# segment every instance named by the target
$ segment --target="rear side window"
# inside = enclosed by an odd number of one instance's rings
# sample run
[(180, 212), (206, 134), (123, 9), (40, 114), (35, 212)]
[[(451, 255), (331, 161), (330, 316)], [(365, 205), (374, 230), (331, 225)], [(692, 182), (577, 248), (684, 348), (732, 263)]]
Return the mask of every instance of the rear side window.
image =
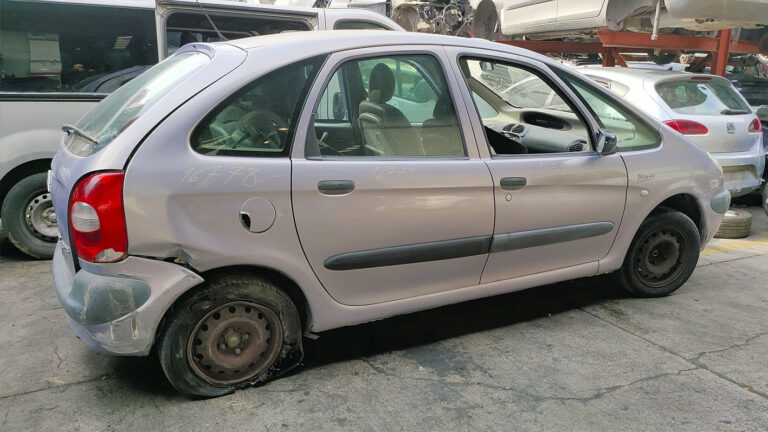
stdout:
[(112, 91), (158, 61), (157, 52), (154, 10), (56, 3), (3, 0), (0, 9), (0, 91), (11, 92), (75, 92), (106, 93)]
[(204, 118), (194, 130), (191, 139), (191, 146), (197, 152), (208, 155), (263, 156), (285, 156), (288, 152), (300, 111), (310, 87), (325, 56), (320, 56), (285, 66), (256, 79), (226, 99)]
[[(204, 54), (196, 52), (187, 52), (169, 58), (150, 69), (108, 96), (78, 122), (76, 127), (93, 141), (89, 146), (83, 147), (72, 142), (68, 143), (68, 149), (83, 148), (88, 149), (75, 153), (83, 155), (91, 154), (103, 148), (139, 117), (151, 106), (191, 74), (209, 62), (210, 58)], [(84, 139), (82, 135), (72, 134), (70, 140)]]
[(390, 30), (392, 29), (383, 26), (383, 25), (369, 21), (353, 20), (343, 20), (337, 21), (334, 25), (334, 29), (341, 30), (348, 29), (371, 30)]
[[(224, 38), (231, 40), (248, 37), (286, 32), (305, 31), (311, 30), (308, 21), (297, 19), (257, 16), (244, 13), (233, 15), (209, 13), (210, 17)], [(215, 42), (220, 40), (219, 36), (211, 26), (205, 15), (195, 12), (173, 12), (166, 21), (166, 34), (167, 42), (166, 51), (169, 56), (185, 44), (199, 42)]]
[(685, 80), (665, 81), (660, 83), (655, 86), (656, 91), (668, 106), (676, 113), (692, 115), (715, 115), (751, 112), (750, 108), (742, 99), (730, 83), (715, 79), (683, 79)]

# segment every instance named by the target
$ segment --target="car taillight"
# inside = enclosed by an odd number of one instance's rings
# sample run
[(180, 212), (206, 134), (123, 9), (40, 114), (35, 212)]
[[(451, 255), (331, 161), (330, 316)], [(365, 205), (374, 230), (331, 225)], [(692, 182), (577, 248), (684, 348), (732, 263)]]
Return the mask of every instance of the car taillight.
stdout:
[(700, 123), (694, 121), (688, 120), (669, 120), (662, 122), (684, 135), (702, 135), (708, 133), (707, 127)]
[(759, 118), (755, 117), (753, 121), (750, 123), (748, 131), (751, 133), (761, 132), (762, 128)]
[(123, 186), (124, 174), (121, 170), (95, 173), (83, 179), (77, 184), (72, 192), (69, 204), (69, 223), (73, 247), (78, 257), (88, 262), (113, 262), (121, 260), (126, 256), (127, 248), (127, 238), (123, 199)]

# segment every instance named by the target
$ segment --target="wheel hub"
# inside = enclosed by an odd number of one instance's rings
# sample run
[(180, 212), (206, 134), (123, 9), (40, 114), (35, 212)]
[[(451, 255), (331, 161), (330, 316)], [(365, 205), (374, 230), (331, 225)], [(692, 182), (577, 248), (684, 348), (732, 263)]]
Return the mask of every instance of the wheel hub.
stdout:
[(652, 233), (644, 240), (639, 249), (636, 261), (636, 271), (639, 278), (649, 286), (664, 286), (681, 271), (683, 258), (683, 237), (678, 231), (667, 229), (663, 229)]
[(282, 338), (282, 331), (277, 317), (270, 309), (254, 303), (237, 301), (225, 304), (212, 310), (200, 320), (191, 334), (188, 344), (188, 360), (192, 369), (199, 377), (213, 385), (225, 386), (246, 381), (257, 376), (269, 367), (277, 357)]
[(47, 241), (55, 240), (58, 235), (58, 228), (56, 216), (50, 193), (44, 193), (33, 198), (26, 206), (24, 218), (27, 226), (34, 235)]

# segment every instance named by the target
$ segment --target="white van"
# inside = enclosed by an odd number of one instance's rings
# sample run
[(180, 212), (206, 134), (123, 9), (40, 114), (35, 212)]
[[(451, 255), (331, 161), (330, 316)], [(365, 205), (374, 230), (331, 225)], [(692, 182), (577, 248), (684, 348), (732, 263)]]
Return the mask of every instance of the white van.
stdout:
[(109, 93), (187, 43), (212, 41), (286, 32), (328, 29), (372, 29), (403, 30), (397, 24), (380, 14), (360, 9), (320, 9), (270, 6), (218, 0), (112, 0), (108, 1), (68, 0), (0, 0), (0, 219), (13, 244), (28, 255), (38, 258), (51, 258), (57, 237), (56, 217), (46, 185), (46, 175), (60, 139), (62, 125), (73, 123)]

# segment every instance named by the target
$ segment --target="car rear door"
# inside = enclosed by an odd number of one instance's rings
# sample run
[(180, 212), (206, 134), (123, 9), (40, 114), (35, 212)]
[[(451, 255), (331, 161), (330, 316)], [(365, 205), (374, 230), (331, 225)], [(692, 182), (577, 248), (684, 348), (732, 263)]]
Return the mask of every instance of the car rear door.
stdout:
[[(492, 88), (501, 93), (517, 81), (534, 79), (542, 82), (542, 86), (529, 86), (536, 91), (520, 100), (519, 105), (495, 106), (499, 116), (483, 118), (476, 109), (472, 112), (477, 139), (486, 141), (496, 133), (503, 133), (506, 128), (515, 132), (514, 124), (527, 128), (526, 136), (519, 141), (527, 144), (528, 153), (506, 154), (481, 144), (479, 152), (489, 151), (485, 160), (493, 177), (496, 211), (493, 244), (482, 278), (485, 283), (586, 264), (591, 265), (590, 272), (597, 271), (597, 261), (607, 254), (616, 235), (623, 214), (627, 184), (627, 173), (619, 154), (601, 155), (592, 150), (594, 133), (598, 127), (581, 103), (544, 64), (537, 61), (487, 52), (452, 48), (447, 51), (461, 66), (456, 72), (466, 77), (465, 99), (469, 100), (474, 88), (481, 93)], [(569, 151), (569, 145), (559, 152), (552, 150), (560, 138), (582, 136), (586, 147), (580, 151)], [(563, 124), (541, 123), (544, 118), (563, 122)], [(542, 87), (549, 87), (555, 94), (541, 94)], [(535, 134), (540, 137), (535, 140), (529, 139)], [(522, 106), (523, 99), (529, 104)]]
[[(478, 285), (490, 244), (494, 210), (491, 177), (485, 164), (478, 157), (476, 144), (472, 135), (463, 133), (467, 118), (466, 107), (458, 101), (455, 76), (444, 73), (444, 54), (440, 47), (413, 47), (365, 49), (333, 54), (318, 77), (303, 113), (292, 155), (292, 198), (296, 225), (301, 243), (311, 267), (330, 294), (339, 302), (350, 305), (365, 305)], [(335, 112), (336, 128), (328, 128), (328, 100), (337, 99)], [(422, 105), (420, 110), (403, 111), (406, 99)], [(419, 118), (416, 113), (430, 111), (430, 118)], [(335, 130), (344, 135), (333, 136)], [(394, 135), (400, 139), (388, 141)]]

